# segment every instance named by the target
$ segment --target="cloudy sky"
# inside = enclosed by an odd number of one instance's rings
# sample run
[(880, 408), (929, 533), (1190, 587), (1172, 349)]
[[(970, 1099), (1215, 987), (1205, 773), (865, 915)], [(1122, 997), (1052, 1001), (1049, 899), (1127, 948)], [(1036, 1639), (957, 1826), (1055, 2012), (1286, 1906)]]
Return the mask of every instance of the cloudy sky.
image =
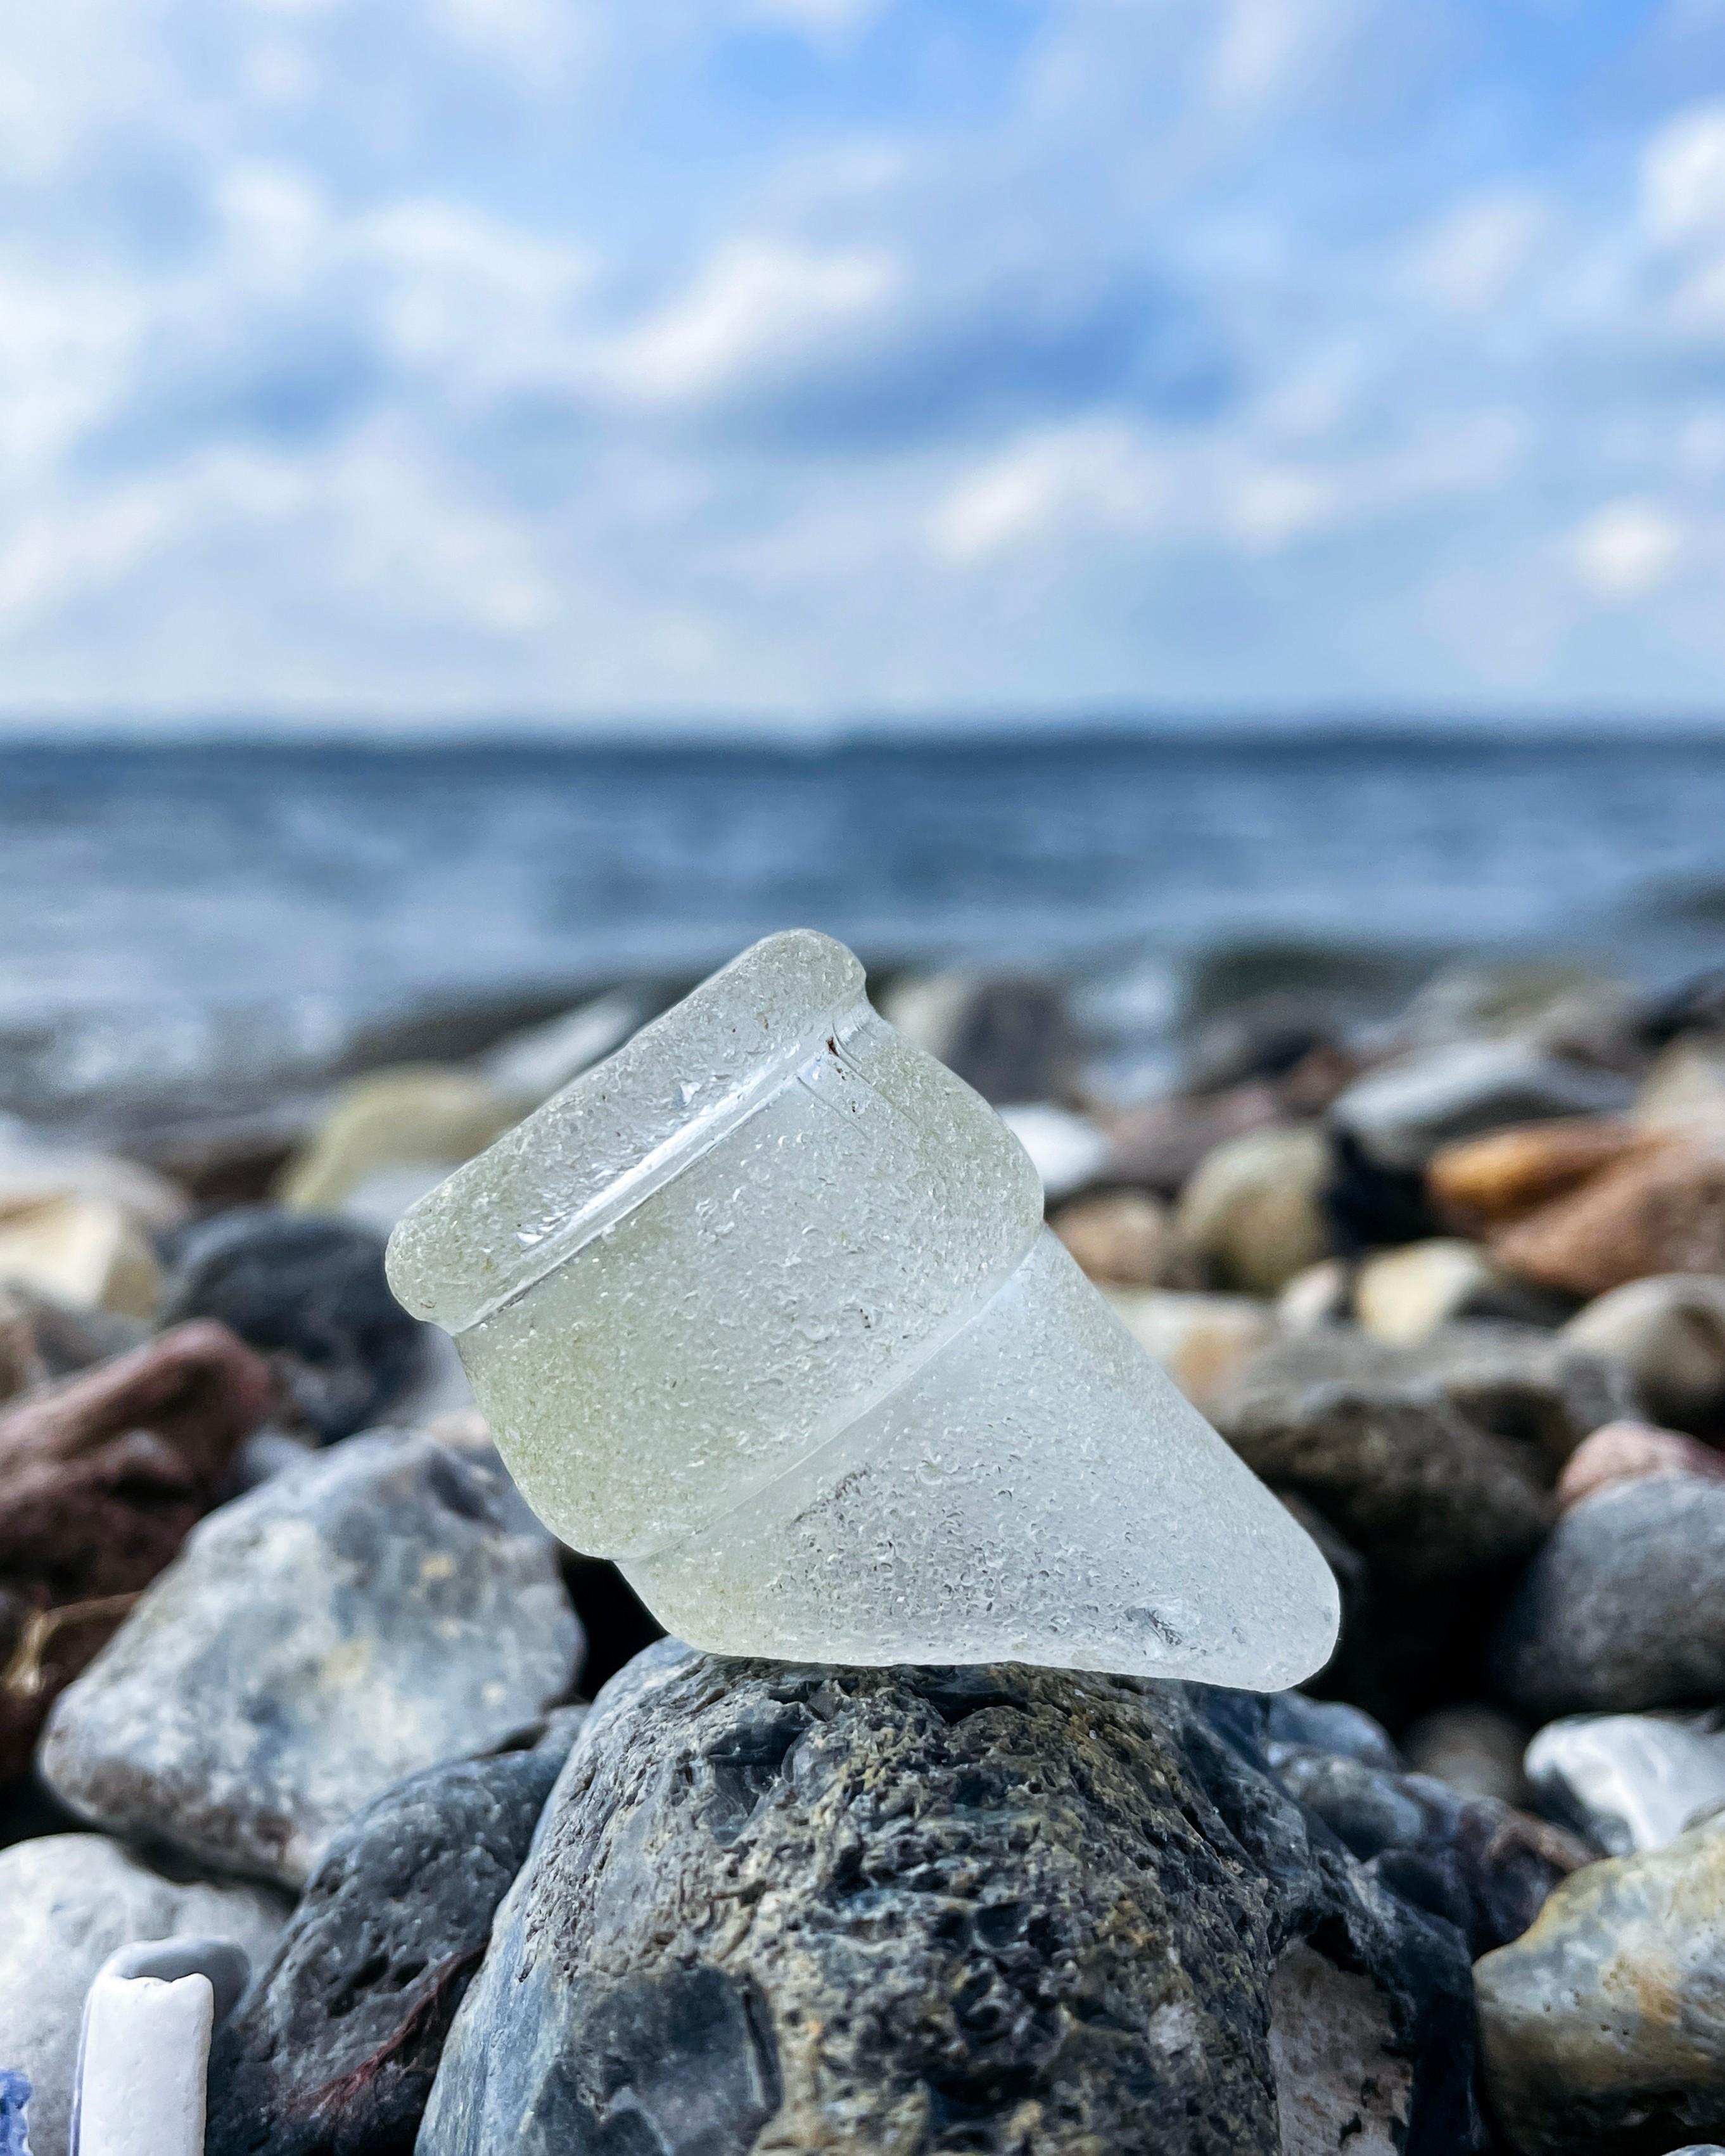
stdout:
[(0, 73), (0, 711), (15, 723), (569, 721), (778, 725), (1106, 712), (1725, 713), (1725, 0), (59, 0), (9, 11)]

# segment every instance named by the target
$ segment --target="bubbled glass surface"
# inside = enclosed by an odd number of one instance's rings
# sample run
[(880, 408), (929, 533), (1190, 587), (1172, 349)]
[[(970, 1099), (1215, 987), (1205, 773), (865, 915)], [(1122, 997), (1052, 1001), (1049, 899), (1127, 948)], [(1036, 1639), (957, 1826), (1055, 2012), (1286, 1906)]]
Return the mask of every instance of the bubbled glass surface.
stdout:
[(866, 1664), (1004, 1660), (1277, 1689), (1312, 1673), (1333, 1646), (1339, 1609), (1334, 1577), (1311, 1541), (1126, 1332), (1057, 1240), (1045, 1229), (1020, 1266), (974, 1322), (904, 1386), (732, 1518), (624, 1573), (665, 1624), (693, 1645), (742, 1654), (763, 1636), (785, 1657)]
[(855, 959), (828, 939), (800, 931), (761, 943), (414, 1208), (391, 1242), (391, 1280), (407, 1306), (454, 1330), (478, 1395), (524, 1494), (564, 1540), (619, 1560), (660, 1619), (691, 1642), (728, 1651), (860, 1662), (1016, 1660), (1267, 1686), (1294, 1681), (1322, 1662), (1335, 1637), (1335, 1585), (1316, 1548), (1134, 1344), (1041, 1224), (1040, 1188), (1021, 1147), (977, 1096), (869, 1009)]

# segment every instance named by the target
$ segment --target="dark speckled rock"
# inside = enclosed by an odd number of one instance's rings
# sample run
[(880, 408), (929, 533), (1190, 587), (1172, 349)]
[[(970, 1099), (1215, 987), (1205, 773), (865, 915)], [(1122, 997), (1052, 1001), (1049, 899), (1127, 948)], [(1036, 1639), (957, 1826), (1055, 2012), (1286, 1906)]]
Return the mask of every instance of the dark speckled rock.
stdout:
[(1395, 2146), (1409, 2156), (1454, 2156), (1478, 2145), (1466, 1953), (1459, 1933), (1387, 1892), (1262, 1768), (1266, 1707), (1250, 1697), (1024, 1668), (869, 1671), (731, 1662), (664, 1642), (636, 1659), (603, 1692), (549, 1801), (533, 1855), (500, 1911), (488, 1957), (452, 2029), (418, 2145), (418, 2156), (757, 2156), (819, 2148), (824, 2156), (1255, 2156)]
[(1320, 1816), (1367, 1869), (1404, 1898), (1460, 1928), (1476, 1956), (1520, 1936), (1535, 1919), (1557, 1882), (1594, 1856), (1574, 1835), (1491, 1798), (1466, 1799), (1426, 1775), (1388, 1772), (1353, 1758), (1271, 1744), (1268, 1757), (1282, 1786)]
[(577, 1674), (582, 1638), (547, 1537), (510, 1532), (497, 1481), (480, 1465), (414, 1432), (377, 1432), (312, 1456), (209, 1517), (95, 1661), (59, 1699), (39, 1753), (44, 1779), (74, 1810), (121, 1835), (157, 1840), (209, 1866), (300, 1887), (322, 1842), (360, 1806), (404, 1775), (499, 1741), (563, 1696)]
[(483, 1956), (496, 1906), (524, 1861), (542, 1810), (578, 1727), (582, 1709), (557, 1714), (536, 1740), (487, 1757), (439, 1766), (402, 1781), (364, 1808), (331, 1840), (275, 1954), (216, 2039), (211, 2056), (207, 2156), (371, 2156), (411, 2148), (450, 2022)]
[(1391, 1348), (1337, 1325), (1273, 1344), (1245, 1368), (1213, 1411), (1219, 1430), (1271, 1487), (1303, 1500), (1359, 1555), (1365, 1575), (1349, 1599), (1348, 1631), (1331, 1680), (1366, 1705), (1401, 1721), (1486, 1691), (1486, 1648), (1503, 1602), (1557, 1515), (1552, 1486), (1561, 1463), (1586, 1433), (1620, 1409), (1625, 1390), (1604, 1364), (1538, 1332), (1482, 1322), (1447, 1326), (1413, 1348)]
[(1625, 1389), (1598, 1359), (1515, 1327), (1476, 1324), (1447, 1327), (1414, 1348), (1390, 1348), (1338, 1327), (1274, 1344), (1248, 1365), (1215, 1411), (1219, 1428), (1250, 1466), (1273, 1486), (1305, 1496), (1375, 1566), (1393, 1568), (1411, 1584), (1449, 1579), (1528, 1554), (1556, 1517), (1550, 1491), (1558, 1467), (1585, 1434), (1623, 1411)]
[(420, 1371), (425, 1330), (396, 1303), (384, 1278), (382, 1237), (351, 1221), (244, 1206), (194, 1223), (178, 1235), (164, 1291), (163, 1321), (201, 1317), (218, 1318), (270, 1363), (280, 1385), (277, 1418), (285, 1427), (324, 1443), (366, 1428), (403, 1393)]

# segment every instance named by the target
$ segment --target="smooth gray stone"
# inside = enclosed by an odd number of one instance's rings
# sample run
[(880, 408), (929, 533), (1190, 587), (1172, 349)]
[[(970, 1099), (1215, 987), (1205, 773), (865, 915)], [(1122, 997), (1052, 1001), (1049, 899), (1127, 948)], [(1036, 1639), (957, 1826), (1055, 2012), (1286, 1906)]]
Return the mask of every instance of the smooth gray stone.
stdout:
[(1522, 2156), (1635, 2156), (1725, 2132), (1725, 2046), (1720, 2037), (1720, 2000), (1725, 1994), (1725, 1819), (1713, 1819), (1665, 1848), (1589, 1865), (1563, 1881), (1526, 1936), (1481, 1958), (1475, 1969), (1481, 2043), (1493, 2112)]
[(1510, 1039), (1463, 1041), (1426, 1050), (1366, 1074), (1343, 1092), (1332, 1106), (1331, 1116), (1379, 1167), (1420, 1170), (1442, 1145), (1499, 1127), (1570, 1116), (1614, 1114), (1631, 1105), (1634, 1082), (1620, 1074), (1560, 1059), (1521, 1041)]
[(287, 1915), (287, 1902), (270, 1890), (234, 1882), (176, 1881), (151, 1871), (116, 1842), (95, 1834), (66, 1834), (23, 1841), (0, 1852), (0, 2056), (31, 2079), (30, 2132), (34, 2156), (66, 2156), (81, 2016), (87, 1988), (110, 1955), (131, 1943), (162, 1940), (177, 1933), (202, 1934), (230, 1942), (255, 1962), (269, 1953)]
[(1713, 1807), (1725, 1803), (1725, 1738), (1717, 1713), (1685, 1717), (1635, 1715), (1568, 1717), (1548, 1723), (1527, 1748), (1526, 1772), (1545, 1809), (1571, 1821), (1610, 1856), (1666, 1846)]
[(1725, 1280), (1712, 1275), (1670, 1274), (1635, 1279), (1596, 1298), (1563, 1326), (1563, 1337), (1598, 1354), (1615, 1359), (1630, 1373), (1652, 1419), (1666, 1427), (1702, 1432), (1717, 1428), (1725, 1399)]
[(218, 1319), (269, 1360), (278, 1382), (280, 1415), (292, 1430), (322, 1443), (345, 1438), (375, 1422), (417, 1378), (427, 1334), (394, 1301), (383, 1274), (384, 1236), (340, 1218), (290, 1213), (270, 1206), (241, 1206), (192, 1223), (175, 1236), (159, 1319), (164, 1325), (200, 1316)]
[(1443, 1328), (1414, 1348), (1388, 1347), (1348, 1327), (1327, 1327), (1271, 1344), (1245, 1367), (1212, 1410), (1216, 1426), (1250, 1467), (1274, 1487), (1291, 1490), (1313, 1505), (1372, 1563), (1415, 1584), (1440, 1580), (1529, 1554), (1556, 1517), (1550, 1489), (1558, 1463), (1616, 1404), (1610, 1383), (1592, 1358), (1567, 1357), (1546, 1335), (1481, 1323)]
[(1440, 1780), (1464, 1797), (1495, 1799), (1512, 1805), (1525, 1805), (1529, 1788), (1522, 1762), (1527, 1743), (1527, 1727), (1501, 1708), (1476, 1702), (1440, 1708), (1425, 1716), (1404, 1733), (1404, 1747), (1413, 1771)]
[(473, 1461), (413, 1432), (390, 1430), (352, 1440), (275, 1478), (207, 1518), (103, 1651), (57, 1702), (39, 1755), (47, 1784), (79, 1814), (134, 1839), (160, 1840), (212, 1867), (301, 1887), (324, 1840), (360, 1805), (408, 1774), (498, 1742), (567, 1693), (578, 1670), (583, 1640), (547, 1537), (509, 1532), (496, 1480)]
[(449, 2025), (485, 1951), (496, 1906), (525, 1859), (541, 1812), (585, 1711), (561, 1709), (535, 1743), (480, 1758), (447, 1763), (406, 1779), (365, 1806), (332, 1838), (272, 1959), (258, 1974), (238, 2014), (218, 2032), (211, 2056), (207, 2156), (325, 2156), (327, 2151), (407, 2149), (418, 2128)]
[(1613, 1712), (1687, 1705), (1711, 1706), (1725, 1698), (1725, 1481), (1671, 1473), (1607, 1486), (1566, 1512), (1529, 1566), (1502, 1620), (1493, 1651), (1502, 1694), (1538, 1722), (1575, 1712)]
[(1281, 1751), (1292, 1748), (1347, 1756), (1368, 1767), (1393, 1773), (1404, 1771), (1407, 1763), (1382, 1725), (1362, 1710), (1343, 1702), (1313, 1700), (1296, 1689), (1266, 1697), (1267, 1754), (1274, 1768)]
[(1262, 1768), (1266, 1708), (1254, 1696), (1025, 1668), (857, 1670), (725, 1661), (662, 1641), (606, 1686), (546, 1808), (532, 1856), (499, 1911), (486, 1959), (452, 2028), (417, 2144), (418, 2156), (737, 2156), (768, 2148), (844, 2156), (967, 2148), (1063, 2156), (1153, 2148), (1161, 2156), (1262, 2156), (1397, 2147), (1459, 2153), (1478, 2146), (1466, 1951), (1458, 1933), (1376, 1884)]

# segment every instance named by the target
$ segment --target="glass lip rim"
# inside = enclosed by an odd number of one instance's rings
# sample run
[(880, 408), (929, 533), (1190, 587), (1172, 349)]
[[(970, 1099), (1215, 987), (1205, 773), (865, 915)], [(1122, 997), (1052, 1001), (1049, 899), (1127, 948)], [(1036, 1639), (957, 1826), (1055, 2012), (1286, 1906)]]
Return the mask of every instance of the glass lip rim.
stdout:
[[(847, 1038), (875, 1014), (867, 998), (865, 971), (855, 952), (819, 931), (793, 928), (757, 940), (547, 1101), (410, 1207), (390, 1235), (386, 1262), (392, 1292), (413, 1314), (459, 1337), (531, 1291), (592, 1238), (607, 1230), (768, 1102), (775, 1092), (835, 1037)], [(573, 1204), (549, 1233), (515, 1253), (489, 1282), (451, 1282), (428, 1292), (422, 1282), (425, 1259), (447, 1246), (454, 1221), (475, 1208), (470, 1194), (479, 1166), (502, 1148), (530, 1155), (546, 1137), (603, 1101), (604, 1088), (634, 1075), (629, 1066), (674, 1061), (680, 1038), (693, 1045), (697, 1021), (773, 963), (787, 957), (795, 952), (808, 978), (801, 1024), (784, 1024), (747, 1055), (748, 1069), (731, 1091), (667, 1118), (669, 1127)], [(489, 1194), (479, 1201), (492, 1226), (519, 1235)]]

